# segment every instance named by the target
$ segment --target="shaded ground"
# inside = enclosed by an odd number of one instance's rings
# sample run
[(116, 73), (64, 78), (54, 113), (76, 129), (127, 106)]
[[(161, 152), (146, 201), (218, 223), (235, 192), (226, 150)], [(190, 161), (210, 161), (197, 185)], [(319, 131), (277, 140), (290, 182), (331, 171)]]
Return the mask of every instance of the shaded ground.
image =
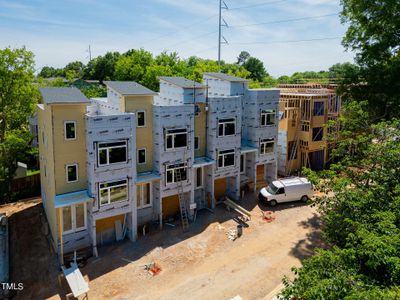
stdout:
[[(179, 226), (174, 228), (166, 226), (163, 231), (155, 231), (133, 243), (126, 241), (99, 249), (99, 258), (91, 258), (82, 270), (90, 286), (89, 298), (94, 299), (229, 299), (239, 294), (244, 299), (259, 299), (265, 297), (280, 284), (283, 275), (291, 275), (291, 267), (300, 265), (302, 259), (312, 254), (314, 246), (319, 244), (319, 220), (315, 210), (301, 203), (291, 203), (277, 206), (274, 210), (277, 219), (271, 223), (266, 223), (261, 217), (262, 211), (272, 209), (257, 203), (255, 194), (248, 194), (242, 202), (243, 206), (252, 211), (252, 219), (244, 230), (242, 237), (234, 241), (228, 239), (226, 233), (230, 228), (235, 228), (237, 224), (232, 220), (238, 214), (226, 211), (223, 206), (219, 206), (213, 213), (205, 210), (198, 213), (196, 222), (191, 224), (190, 231), (183, 233)], [(33, 202), (24, 207), (10, 207), (14, 212), (11, 224), (14, 254), (11, 260), (13, 280), (24, 283), (25, 289), (17, 295), (19, 299), (41, 298), (64, 299), (67, 290), (65, 286), (60, 289), (57, 285), (57, 267), (54, 255), (50, 255), (48, 243), (40, 228), (40, 214), (42, 210), (40, 202)], [(152, 277), (144, 270), (144, 265), (156, 261), (163, 268), (159, 275)], [(1, 211), (9, 208), (0, 206)]]

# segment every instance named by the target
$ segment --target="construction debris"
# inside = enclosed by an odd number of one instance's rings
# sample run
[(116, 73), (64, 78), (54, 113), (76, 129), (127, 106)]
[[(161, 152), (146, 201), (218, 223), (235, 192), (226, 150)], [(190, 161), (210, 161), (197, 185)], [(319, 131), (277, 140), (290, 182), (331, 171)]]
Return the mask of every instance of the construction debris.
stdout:
[(144, 269), (151, 275), (154, 276), (158, 275), (161, 271), (162, 270), (160, 266), (155, 262), (152, 262), (152, 263), (145, 265)]
[(228, 210), (231, 209), (232, 209), (241, 214), (245, 222), (246, 221), (251, 220), (251, 213), (227, 197), (226, 198), (223, 203), (225, 204)]
[(275, 212), (270, 211), (266, 211), (262, 213), (262, 219), (267, 222), (269, 223), (275, 220), (276, 218), (275, 214), (273, 213)]
[(239, 230), (239, 226), (235, 228), (231, 228), (226, 232), (228, 239), (229, 239), (233, 241), (235, 240), (242, 235), (242, 226)]

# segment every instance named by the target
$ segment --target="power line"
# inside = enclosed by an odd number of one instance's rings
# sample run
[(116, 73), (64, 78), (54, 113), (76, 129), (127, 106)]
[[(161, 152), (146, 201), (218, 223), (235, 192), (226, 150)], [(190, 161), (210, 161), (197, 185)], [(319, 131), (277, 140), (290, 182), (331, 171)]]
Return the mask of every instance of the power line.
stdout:
[(181, 26), (185, 28), (165, 34), (159, 36), (149, 40), (145, 41), (144, 40), (144, 44), (150, 43), (150, 42), (168, 37), (176, 34), (177, 33), (183, 32), (186, 31), (194, 26), (205, 22), (218, 15), (219, 14), (213, 14), (206, 18), (199, 21), (197, 21), (186, 26)]
[(276, 1), (269, 1), (256, 4), (244, 6), (231, 8), (228, 10), (238, 10), (251, 8), (256, 7), (272, 4), (274, 4), (289, 1), (287, 0), (278, 0)]
[(164, 48), (173, 47), (181, 44), (190, 42), (194, 40), (196, 40), (202, 37), (210, 35), (215, 33), (219, 31), (217, 30), (213, 30), (215, 31), (205, 33), (197, 36), (194, 38), (190, 38), (192, 39), (185, 40), (169, 45), (168, 45), (162, 48)]
[(305, 17), (299, 18), (286, 19), (273, 21), (257, 23), (248, 24), (233, 26), (229, 26), (232, 28), (238, 28), (254, 26), (270, 24), (283, 23), (300, 21), (314, 19), (327, 17), (340, 15), (338, 14), (340, 13), (331, 13), (333, 14), (329, 14), (316, 16)]
[(242, 45), (261, 44), (269, 44), (286, 43), (290, 43), (309, 42), (318, 41), (329, 40), (340, 39), (343, 37), (329, 37), (325, 38), (318, 38), (312, 39), (294, 40), (275, 41), (265, 42), (254, 42), (232, 43), (230, 44), (238, 45)]

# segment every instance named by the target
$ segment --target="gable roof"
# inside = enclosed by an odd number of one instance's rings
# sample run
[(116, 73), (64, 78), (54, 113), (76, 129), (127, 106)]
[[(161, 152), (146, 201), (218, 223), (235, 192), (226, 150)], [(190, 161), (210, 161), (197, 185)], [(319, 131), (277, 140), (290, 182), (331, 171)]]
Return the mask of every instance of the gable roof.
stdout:
[(189, 80), (183, 77), (174, 77), (162, 76), (157, 77), (161, 80), (165, 81), (174, 85), (184, 88), (192, 88), (190, 89), (197, 88), (206, 88), (206, 86), (195, 81)]
[(157, 93), (133, 81), (104, 81), (104, 84), (109, 87), (116, 91), (118, 93), (125, 96), (132, 95), (157, 95)]
[(42, 88), (38, 88), (42, 96), (43, 102), (47, 104), (69, 104), (90, 103), (89, 99), (78, 89), (75, 87), (46, 87)]
[(239, 77), (234, 76), (223, 73), (211, 72), (206, 72), (202, 74), (204, 75), (216, 78), (222, 80), (232, 82), (246, 82), (250, 81), (250, 80)]

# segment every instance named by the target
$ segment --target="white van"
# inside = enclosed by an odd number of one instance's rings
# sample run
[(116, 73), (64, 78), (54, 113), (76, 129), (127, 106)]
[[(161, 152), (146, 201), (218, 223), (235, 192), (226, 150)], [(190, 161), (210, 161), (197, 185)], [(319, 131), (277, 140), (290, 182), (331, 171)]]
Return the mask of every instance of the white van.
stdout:
[(261, 189), (259, 195), (259, 200), (269, 203), (271, 206), (275, 206), (278, 203), (294, 201), (299, 200), (305, 202), (313, 196), (313, 186), (306, 178), (302, 177), (293, 177), (274, 181), (267, 187)]

